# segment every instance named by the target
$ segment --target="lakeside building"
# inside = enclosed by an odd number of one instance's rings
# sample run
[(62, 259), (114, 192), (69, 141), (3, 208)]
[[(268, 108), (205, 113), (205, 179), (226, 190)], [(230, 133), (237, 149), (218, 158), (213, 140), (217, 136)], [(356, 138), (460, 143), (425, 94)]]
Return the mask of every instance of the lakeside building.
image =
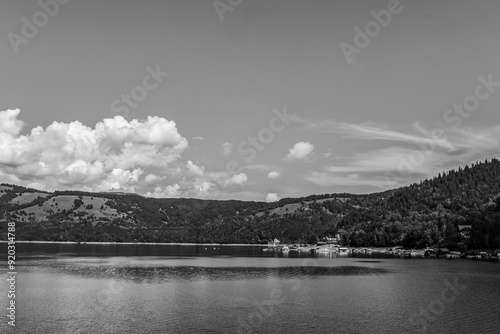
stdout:
[(340, 235), (338, 234), (336, 234), (335, 237), (326, 237), (325, 236), (324, 241), (326, 244), (330, 244), (339, 245), (340, 241)]
[(467, 238), (469, 238), (471, 236), (472, 226), (470, 225), (458, 225), (458, 230), (461, 236)]

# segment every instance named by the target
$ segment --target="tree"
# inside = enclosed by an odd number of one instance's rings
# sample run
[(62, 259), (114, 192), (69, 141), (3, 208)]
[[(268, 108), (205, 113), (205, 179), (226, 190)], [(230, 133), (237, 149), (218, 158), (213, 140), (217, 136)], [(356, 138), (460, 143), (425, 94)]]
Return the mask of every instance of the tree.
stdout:
[(317, 244), (319, 240), (318, 236), (316, 234), (312, 234), (309, 238), (308, 243), (311, 244)]
[(78, 198), (74, 200), (74, 210), (78, 209), (80, 206), (84, 204), (84, 203), (81, 198)]

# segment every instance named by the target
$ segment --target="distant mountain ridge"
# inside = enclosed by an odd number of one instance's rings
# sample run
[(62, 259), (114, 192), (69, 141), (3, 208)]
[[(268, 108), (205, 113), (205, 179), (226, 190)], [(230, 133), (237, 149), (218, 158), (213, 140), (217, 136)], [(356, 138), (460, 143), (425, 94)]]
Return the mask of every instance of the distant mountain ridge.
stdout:
[[(315, 195), (299, 198), (285, 198), (273, 203), (231, 200), (208, 200), (181, 198), (156, 199), (133, 194), (109, 192), (94, 193), (75, 191), (56, 191), (52, 193), (4, 183), (0, 184), (0, 211), (6, 213), (6, 218), (17, 223), (18, 240), (170, 242), (265, 243), (275, 237), (286, 242), (314, 242), (324, 237), (340, 234), (343, 244), (351, 246), (378, 246), (382, 247), (400, 245), (410, 247), (443, 246), (460, 249), (477, 248), (500, 248), (500, 162), (496, 159), (441, 173), (431, 179), (400, 188), (379, 193), (358, 195), (346, 193)], [(471, 236), (463, 236), (458, 230), (458, 225), (472, 225)], [(7, 231), (2, 225), (2, 233)]]

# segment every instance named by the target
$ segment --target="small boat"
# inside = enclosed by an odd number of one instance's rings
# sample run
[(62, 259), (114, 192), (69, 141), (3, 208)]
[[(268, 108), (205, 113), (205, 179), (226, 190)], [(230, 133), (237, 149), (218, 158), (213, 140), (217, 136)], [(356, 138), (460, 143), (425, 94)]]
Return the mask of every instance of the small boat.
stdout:
[(490, 257), (490, 255), (486, 252), (479, 252), (479, 255), (478, 253), (479, 257), (477, 258), (484, 259), (489, 259)]
[(407, 258), (411, 257), (411, 251), (409, 250), (402, 250), (400, 254), (400, 256), (406, 257)]
[(454, 259), (461, 258), (461, 253), (459, 252), (454, 251), (450, 252), (450, 253), (446, 255), (446, 259)]
[(274, 240), (268, 242), (268, 248), (274, 248), (278, 246), (280, 242), (277, 238), (272, 239)]
[(279, 248), (283, 246), (279, 245), (280, 241), (276, 238), (274, 238), (274, 240), (268, 242), (268, 247), (263, 249), (263, 251), (267, 251), (265, 252), (271, 251), (275, 251), (279, 250)]
[(495, 249), (490, 255), (491, 259), (495, 260), (496, 259), (500, 260), (500, 249)]
[(474, 259), (476, 258), (476, 254), (473, 252), (467, 252), (465, 257), (468, 259)]
[(425, 253), (423, 250), (411, 250), (410, 255), (412, 257), (419, 257), (424, 256), (424, 252)]
[(494, 250), (491, 254), (491, 259), (494, 260), (500, 260), (500, 249), (498, 249)]

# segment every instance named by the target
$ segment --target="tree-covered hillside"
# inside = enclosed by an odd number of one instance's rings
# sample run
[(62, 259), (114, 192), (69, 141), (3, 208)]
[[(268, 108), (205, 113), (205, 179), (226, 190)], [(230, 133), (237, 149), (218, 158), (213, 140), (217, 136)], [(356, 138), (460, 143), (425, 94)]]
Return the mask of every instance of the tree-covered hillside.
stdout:
[[(474, 164), (470, 167), (461, 168), (440, 174), (435, 178), (395, 190), (387, 199), (368, 197), (363, 201), (359, 201), (360, 208), (349, 213), (338, 226), (345, 241), (353, 245), (379, 245), (402, 244), (409, 247), (422, 247), (436, 245), (454, 247), (494, 248), (500, 246), (500, 162), (496, 159)], [(472, 237), (463, 239), (458, 232), (457, 225), (472, 225)]]
[[(456, 249), (481, 248), (500, 248), (500, 162), (496, 159), (439, 174), (432, 179), (381, 193), (363, 195), (343, 194), (313, 195), (301, 198), (286, 198), (274, 203), (229, 200), (225, 201), (190, 199), (154, 199), (132, 194), (104, 193), (90, 193), (70, 191), (60, 191), (49, 193), (7, 184), (0, 185), (0, 210), (6, 213), (6, 219), (17, 221), (17, 240), (117, 241), (162, 242), (235, 243), (265, 243), (275, 237), (285, 242), (314, 242), (326, 236), (340, 234), (343, 244), (350, 246), (387, 246), (402, 245), (408, 247), (445, 246)], [(458, 225), (472, 225), (471, 237), (460, 235)]]

